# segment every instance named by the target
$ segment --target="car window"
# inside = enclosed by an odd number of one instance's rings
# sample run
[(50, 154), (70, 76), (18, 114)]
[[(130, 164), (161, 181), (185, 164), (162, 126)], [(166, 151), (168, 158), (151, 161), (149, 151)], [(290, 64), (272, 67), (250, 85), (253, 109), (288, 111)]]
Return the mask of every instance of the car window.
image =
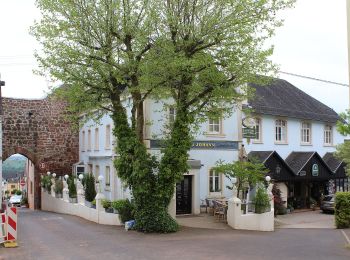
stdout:
[(324, 201), (331, 201), (333, 199), (334, 202), (334, 197), (332, 196), (326, 196), (324, 199)]

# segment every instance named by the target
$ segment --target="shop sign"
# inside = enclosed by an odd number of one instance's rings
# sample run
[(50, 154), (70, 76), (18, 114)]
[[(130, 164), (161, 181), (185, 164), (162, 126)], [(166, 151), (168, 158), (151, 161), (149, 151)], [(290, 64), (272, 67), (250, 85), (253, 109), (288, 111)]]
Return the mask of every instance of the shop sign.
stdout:
[(312, 176), (318, 176), (319, 174), (319, 169), (318, 164), (313, 164), (312, 167)]
[(255, 128), (242, 128), (243, 132), (243, 138), (245, 138), (256, 139), (256, 135)]
[[(212, 140), (210, 141), (193, 141), (192, 144), (191, 149), (214, 150), (238, 150), (238, 142), (236, 141), (220, 141)], [(150, 140), (150, 148), (152, 149), (156, 149), (163, 148), (165, 143), (161, 140)]]

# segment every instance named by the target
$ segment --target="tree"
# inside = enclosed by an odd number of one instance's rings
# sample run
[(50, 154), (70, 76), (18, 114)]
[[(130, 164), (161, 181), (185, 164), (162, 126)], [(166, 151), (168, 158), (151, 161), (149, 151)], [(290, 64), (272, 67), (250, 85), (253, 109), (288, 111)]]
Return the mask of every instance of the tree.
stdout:
[[(271, 36), (275, 27), (281, 24), (276, 17), (276, 12), (291, 5), (293, 1), (273, 0), (254, 0), (244, 1), (224, 0), (213, 1), (199, 0), (142, 0), (59, 1), (55, 0), (38, 0), (37, 4), (43, 14), (43, 19), (33, 27), (32, 32), (43, 45), (43, 52), (36, 55), (41, 67), (40, 73), (49, 74), (53, 79), (62, 81), (65, 86), (56, 90), (56, 95), (66, 100), (69, 105), (69, 115), (75, 120), (83, 113), (89, 118), (97, 118), (106, 112), (110, 113), (115, 125), (113, 133), (116, 137), (118, 157), (115, 162), (118, 175), (132, 190), (135, 208), (136, 229), (148, 232), (168, 232), (177, 230), (177, 223), (167, 214), (167, 208), (174, 192), (174, 186), (188, 169), (187, 162), (192, 139), (191, 130), (197, 123), (203, 121), (206, 116), (217, 117), (227, 113), (250, 93), (246, 82), (264, 81), (265, 77), (256, 77), (256, 74), (265, 75), (274, 70), (274, 66), (267, 59), (273, 49), (263, 47), (264, 40)], [(144, 124), (143, 107), (144, 100), (150, 97), (157, 99), (170, 98), (175, 102), (176, 116), (169, 135), (165, 137), (165, 146), (162, 157), (158, 160), (149, 154), (143, 142), (143, 128)], [(131, 97), (131, 117), (129, 121), (127, 110), (128, 106), (124, 100)]]
[[(225, 163), (220, 161), (214, 169), (218, 172), (222, 173), (232, 182), (233, 178), (236, 178), (236, 184), (235, 184), (237, 188), (238, 194), (243, 191), (246, 186), (250, 186), (254, 187), (257, 184), (263, 182), (265, 177), (265, 174), (269, 172), (263, 164), (261, 163), (245, 161), (238, 161), (231, 163)], [(227, 186), (228, 189), (232, 189), (233, 185), (231, 186)]]
[[(336, 157), (342, 160), (346, 163), (346, 171), (348, 176), (350, 176), (349, 171), (350, 173), (350, 142), (346, 141), (344, 143), (340, 144), (337, 146)], [(345, 136), (350, 134), (350, 110), (345, 111), (347, 112), (340, 113), (340, 119), (337, 123), (337, 129), (341, 134)]]

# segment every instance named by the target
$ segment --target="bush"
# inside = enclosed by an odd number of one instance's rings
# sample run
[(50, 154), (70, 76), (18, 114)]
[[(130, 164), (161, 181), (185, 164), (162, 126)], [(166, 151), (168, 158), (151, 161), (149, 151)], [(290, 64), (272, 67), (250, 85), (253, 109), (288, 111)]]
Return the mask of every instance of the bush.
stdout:
[(60, 194), (62, 194), (63, 190), (63, 181), (59, 179), (56, 179), (55, 182), (55, 193)]
[(69, 176), (68, 180), (66, 181), (68, 182), (69, 196), (71, 198), (75, 198), (77, 197), (77, 193), (76, 186), (74, 182), (74, 178), (73, 176)]
[(27, 205), (28, 203), (28, 201), (27, 197), (23, 197), (21, 201), (21, 205)]
[(46, 176), (42, 176), (41, 183), (41, 185), (44, 189), (45, 190), (49, 192), (50, 194), (51, 190), (51, 185), (52, 185), (51, 181), (50, 176), (44, 175)]
[(104, 199), (101, 201), (103, 208), (105, 208), (106, 209), (111, 207), (111, 201), (106, 199)]
[(350, 226), (350, 192), (337, 192), (335, 196), (335, 219), (336, 227), (339, 228), (349, 228)]
[(258, 188), (258, 189), (254, 199), (253, 198), (253, 202), (255, 206), (255, 213), (260, 214), (266, 212), (270, 205), (270, 201), (267, 193), (265, 188), (259, 187)]
[(132, 203), (127, 199), (123, 200), (117, 200), (112, 202), (112, 207), (117, 210), (121, 221), (121, 222), (125, 223), (124, 222), (134, 219), (134, 207)]
[(85, 200), (91, 202), (95, 199), (96, 195), (95, 184), (95, 179), (93, 175), (94, 174), (89, 173), (88, 175), (87, 173), (83, 179), (84, 181), (84, 186)]
[(18, 195), (22, 195), (22, 191), (18, 190), (16, 190), (15, 194)]

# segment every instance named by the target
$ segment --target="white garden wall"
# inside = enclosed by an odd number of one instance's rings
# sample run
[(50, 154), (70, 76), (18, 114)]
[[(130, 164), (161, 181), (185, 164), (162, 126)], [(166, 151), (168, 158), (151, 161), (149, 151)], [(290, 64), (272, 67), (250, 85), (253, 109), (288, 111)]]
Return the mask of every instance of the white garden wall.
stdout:
[(41, 206), (42, 210), (72, 215), (78, 216), (88, 220), (99, 224), (110, 225), (121, 225), (118, 214), (108, 213), (104, 211), (99, 210), (92, 208), (86, 206), (78, 203), (72, 203), (65, 201), (62, 199), (56, 198), (44, 191), (41, 191)]

